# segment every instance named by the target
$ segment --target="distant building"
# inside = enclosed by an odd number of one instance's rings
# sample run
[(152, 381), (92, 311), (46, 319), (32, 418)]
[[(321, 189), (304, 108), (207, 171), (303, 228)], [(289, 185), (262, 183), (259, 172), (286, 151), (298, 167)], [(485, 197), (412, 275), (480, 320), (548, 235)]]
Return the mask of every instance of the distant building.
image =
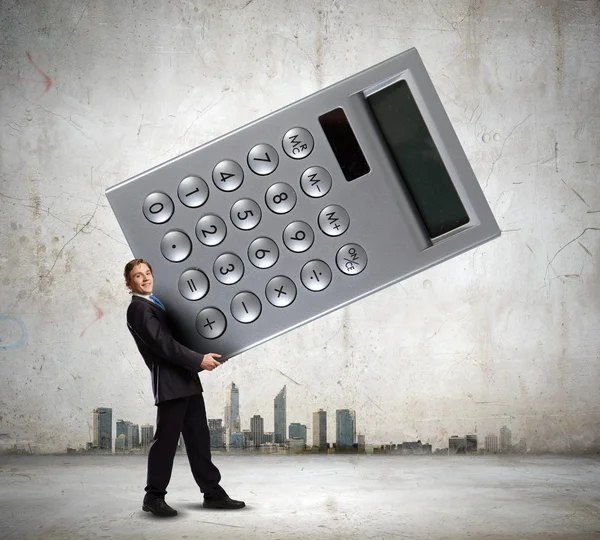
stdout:
[(115, 453), (123, 453), (127, 452), (128, 448), (127, 441), (127, 436), (123, 433), (121, 433), (115, 440)]
[(289, 451), (292, 453), (298, 453), (304, 451), (306, 447), (306, 442), (303, 438), (299, 437), (289, 437), (288, 442)]
[(225, 448), (225, 426), (223, 426), (222, 419), (208, 419), (208, 423), (210, 436), (210, 445), (212, 449), (221, 449)]
[(500, 431), (500, 448), (501, 452), (507, 452), (511, 449), (512, 441), (512, 432), (507, 426), (503, 426)]
[(260, 445), (264, 443), (264, 419), (259, 415), (255, 415), (251, 418), (250, 425), (250, 429), (252, 433), (252, 439), (255, 447), (260, 447)]
[(498, 452), (499, 448), (499, 440), (496, 434), (490, 434), (485, 437), (485, 450), (488, 452), (492, 452), (494, 453)]
[(239, 395), (239, 390), (233, 382), (227, 387), (226, 394), (226, 402), (224, 420), (226, 430), (225, 435), (225, 441), (227, 448), (229, 448), (231, 436), (236, 433), (241, 433), (240, 418)]
[(105, 451), (112, 452), (112, 408), (100, 407), (93, 410), (93, 447)]
[(468, 434), (466, 437), (466, 453), (477, 453), (478, 446), (477, 439), (477, 435), (472, 434)]
[(150, 446), (153, 440), (154, 436), (154, 426), (150, 424), (146, 424), (141, 426), (141, 447), (144, 452), (148, 452)]
[(450, 455), (455, 454), (466, 454), (466, 449), (467, 443), (465, 438), (460, 438), (456, 435), (449, 438), (449, 447), (448, 452)]
[(365, 435), (361, 434), (357, 434), (357, 440), (358, 452), (361, 453), (366, 453)]
[(307, 443), (307, 429), (306, 425), (302, 425), (299, 423), (291, 423), (289, 426), (289, 439), (296, 438), (301, 438), (306, 446)]
[(354, 429), (352, 417), (349, 409), (340, 409), (336, 411), (336, 448), (341, 450), (351, 448), (353, 447), (353, 437)]
[(313, 413), (313, 446), (322, 449), (327, 449), (327, 422), (326, 413), (323, 409), (319, 409)]
[(286, 387), (285, 384), (281, 391), (277, 395), (274, 400), (274, 443), (279, 444), (284, 444), (286, 439)]

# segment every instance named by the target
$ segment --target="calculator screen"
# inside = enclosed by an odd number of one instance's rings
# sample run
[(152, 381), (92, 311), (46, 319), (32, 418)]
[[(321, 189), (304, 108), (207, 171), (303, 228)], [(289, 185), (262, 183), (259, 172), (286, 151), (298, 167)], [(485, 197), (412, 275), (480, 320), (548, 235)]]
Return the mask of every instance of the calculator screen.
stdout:
[(453, 230), (469, 222), (469, 218), (427, 127), (406, 81), (401, 80), (367, 97), (367, 101), (408, 190), (431, 238), (434, 238)]

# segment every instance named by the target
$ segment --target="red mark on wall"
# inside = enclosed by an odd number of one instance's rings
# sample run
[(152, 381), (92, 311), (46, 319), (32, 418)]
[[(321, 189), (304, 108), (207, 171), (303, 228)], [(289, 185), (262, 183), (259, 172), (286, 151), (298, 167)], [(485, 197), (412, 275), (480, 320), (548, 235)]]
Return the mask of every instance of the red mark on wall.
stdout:
[(29, 52), (26, 52), (27, 57), (30, 62), (35, 69), (44, 77), (45, 83), (45, 87), (44, 91), (42, 95), (48, 91), (52, 85), (53, 83), (52, 79), (47, 75), (43, 72), (41, 70), (35, 63), (32, 58)]
[(99, 307), (94, 304), (94, 306), (96, 310), (96, 318), (81, 332), (80, 337), (82, 337), (87, 330), (88, 329), (96, 322), (100, 320), (103, 316), (103, 312)]

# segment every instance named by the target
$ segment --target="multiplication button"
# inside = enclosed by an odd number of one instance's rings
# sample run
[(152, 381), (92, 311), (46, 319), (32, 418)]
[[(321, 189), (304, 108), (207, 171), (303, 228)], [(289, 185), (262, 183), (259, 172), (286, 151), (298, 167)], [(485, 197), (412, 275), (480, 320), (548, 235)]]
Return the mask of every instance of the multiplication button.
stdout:
[(350, 220), (348, 212), (342, 207), (338, 205), (329, 205), (321, 211), (318, 217), (318, 224), (322, 231), (329, 236), (338, 236), (344, 233), (348, 229)]
[(258, 204), (251, 199), (240, 199), (233, 204), (230, 213), (230, 217), (233, 224), (238, 228), (242, 230), (250, 230), (257, 226), (261, 219), (262, 213)]
[(253, 265), (259, 268), (264, 269), (272, 267), (277, 261), (279, 257), (279, 250), (277, 244), (271, 239), (266, 237), (262, 237), (254, 240), (250, 245), (248, 249), (248, 258)]
[(230, 309), (233, 317), (238, 321), (246, 324), (255, 321), (260, 315), (262, 308), (259, 298), (255, 294), (245, 291), (237, 294), (232, 300)]
[(223, 160), (216, 165), (212, 174), (214, 184), (219, 189), (226, 192), (231, 192), (238, 188), (243, 183), (243, 171), (241, 167), (237, 162), (230, 160)]
[(300, 274), (303, 285), (308, 289), (315, 292), (322, 291), (331, 283), (332, 277), (332, 273), (330, 267), (325, 262), (318, 260), (312, 260), (304, 265)]
[(311, 247), (314, 241), (314, 233), (311, 227), (307, 223), (300, 221), (294, 221), (285, 228), (283, 234), (283, 241), (287, 248), (294, 252), (299, 253), (306, 251)]
[(196, 208), (202, 206), (208, 198), (209, 192), (207, 184), (202, 178), (194, 176), (188, 176), (181, 181), (178, 187), (178, 197), (185, 206), (192, 208)]
[(213, 267), (213, 271), (215, 276), (218, 281), (224, 284), (229, 285), (236, 283), (241, 279), (244, 273), (244, 266), (242, 260), (236, 255), (232, 253), (226, 253), (219, 256), (215, 261)]
[(295, 127), (286, 132), (283, 138), (282, 145), (285, 152), (288, 156), (294, 159), (302, 159), (308, 156), (312, 152), (314, 145), (314, 139), (309, 131), (300, 127)]
[(160, 192), (152, 192), (145, 198), (142, 209), (144, 215), (151, 223), (158, 224), (164, 223), (169, 220), (174, 211), (174, 204), (170, 197), (164, 193)]
[(266, 203), (270, 210), (275, 213), (282, 214), (290, 212), (296, 204), (297, 198), (295, 190), (288, 184), (281, 181), (270, 186), (267, 191), (265, 197)]
[(336, 263), (339, 269), (344, 273), (348, 275), (355, 275), (361, 273), (365, 268), (367, 264), (367, 255), (364, 249), (360, 245), (351, 243), (343, 246), (336, 254)]
[(227, 325), (225, 316), (221, 311), (216, 308), (210, 307), (204, 309), (198, 313), (195, 324), (196, 329), (201, 336), (207, 339), (215, 339), (221, 336), (225, 331)]
[(192, 246), (190, 238), (184, 233), (180, 231), (173, 230), (168, 232), (164, 235), (160, 245), (161, 252), (166, 259), (172, 262), (180, 262), (186, 259), (191, 252)]
[(197, 269), (189, 269), (182, 273), (179, 279), (178, 288), (181, 295), (185, 298), (192, 301), (196, 301), (204, 297), (208, 293), (209, 287), (209, 281), (206, 275), (201, 271)]
[(318, 166), (314, 166), (307, 169), (302, 175), (300, 179), (300, 185), (305, 194), (314, 198), (322, 197), (328, 193), (332, 186), (332, 177), (326, 169)]
[(210, 214), (202, 217), (197, 223), (195, 230), (197, 237), (201, 243), (207, 246), (215, 246), (221, 243), (227, 235), (227, 228), (225, 223), (218, 215)]
[(271, 146), (267, 144), (258, 144), (251, 149), (248, 155), (247, 160), (249, 168), (257, 175), (268, 175), (275, 171), (278, 165), (279, 159), (276, 150)]
[(295, 300), (297, 291), (294, 282), (289, 278), (285, 276), (276, 276), (269, 281), (266, 286), (265, 293), (268, 301), (275, 307), (287, 307)]

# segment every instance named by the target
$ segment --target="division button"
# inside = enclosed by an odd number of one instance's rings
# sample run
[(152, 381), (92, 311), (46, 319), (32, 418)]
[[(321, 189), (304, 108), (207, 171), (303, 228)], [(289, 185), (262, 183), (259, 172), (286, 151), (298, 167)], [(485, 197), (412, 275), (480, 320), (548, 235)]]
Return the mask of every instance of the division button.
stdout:
[(185, 298), (192, 301), (196, 301), (204, 297), (208, 293), (209, 287), (209, 281), (206, 275), (201, 271), (197, 269), (189, 269), (182, 273), (179, 279), (178, 288), (181, 295)]
[(314, 145), (314, 139), (309, 131), (300, 127), (296, 127), (287, 131), (284, 136), (282, 142), (283, 149), (288, 156), (294, 159), (302, 159), (308, 156), (312, 152)]
[(360, 245), (351, 243), (343, 246), (336, 254), (336, 263), (339, 269), (344, 273), (348, 275), (355, 275), (361, 273), (365, 268), (367, 264), (367, 255), (364, 249)]
[(270, 210), (278, 214), (282, 214), (290, 212), (295, 206), (297, 200), (296, 191), (288, 184), (281, 181), (270, 186), (267, 191), (265, 197), (266, 203)]
[(144, 201), (142, 210), (145, 217), (151, 222), (156, 224), (160, 224), (168, 221), (173, 214), (174, 210), (174, 204), (170, 197), (164, 193), (160, 192), (153, 192), (146, 197)]
[(192, 246), (190, 238), (183, 232), (174, 230), (166, 233), (161, 241), (160, 248), (163, 255), (166, 259), (172, 262), (180, 262), (186, 259), (191, 252)]
[(243, 171), (241, 167), (237, 162), (230, 160), (223, 160), (216, 165), (212, 173), (213, 181), (216, 187), (221, 190), (227, 192), (233, 191), (241, 185), (243, 181)]
[(270, 268), (277, 262), (279, 255), (279, 250), (277, 244), (271, 239), (266, 237), (262, 237), (254, 240), (250, 245), (248, 249), (248, 257), (251, 263), (255, 266), (262, 269)]
[(197, 237), (201, 243), (207, 246), (215, 246), (221, 243), (227, 235), (227, 228), (225, 222), (220, 217), (210, 214), (202, 217), (197, 223), (195, 230)]
[(285, 276), (277, 276), (268, 281), (265, 292), (267, 299), (270, 303), (276, 307), (285, 307), (290, 305), (295, 300), (297, 291), (294, 282), (289, 278)]
[(271, 146), (267, 144), (258, 144), (251, 149), (248, 155), (247, 160), (249, 168), (257, 175), (268, 175), (275, 171), (278, 165), (279, 160), (277, 151)]
[(207, 339), (214, 339), (220, 337), (225, 331), (227, 325), (225, 316), (221, 311), (216, 308), (210, 307), (204, 309), (197, 314), (195, 326), (198, 332), (201, 336)]
[(316, 166), (307, 169), (302, 175), (300, 179), (300, 185), (305, 194), (314, 198), (322, 197), (328, 193), (332, 186), (332, 178), (328, 171), (322, 167)]
[(224, 284), (229, 285), (236, 283), (241, 279), (244, 273), (244, 266), (242, 260), (236, 255), (232, 253), (226, 253), (219, 256), (215, 261), (213, 267), (213, 271), (215, 276), (218, 281)]
[(294, 221), (285, 228), (283, 234), (283, 241), (287, 248), (294, 252), (299, 253), (306, 251), (311, 247), (314, 241), (314, 233), (311, 227), (307, 223), (300, 221)]
[(250, 292), (240, 292), (232, 299), (231, 306), (231, 313), (236, 320), (242, 323), (250, 323), (256, 320), (260, 315), (262, 308), (261, 302), (257, 296)]
[(195, 176), (188, 176), (180, 182), (177, 193), (180, 200), (186, 207), (195, 208), (202, 206), (208, 198), (209, 192), (207, 184), (202, 178)]
[(348, 229), (350, 220), (348, 213), (344, 208), (338, 205), (329, 205), (321, 211), (318, 217), (318, 224), (322, 231), (329, 236), (338, 236), (344, 233)]
[(240, 199), (231, 206), (230, 215), (231, 220), (236, 227), (243, 230), (250, 230), (257, 226), (261, 219), (262, 214), (259, 205), (251, 199)]
[(315, 292), (324, 290), (331, 282), (332, 278), (332, 273), (330, 267), (325, 262), (318, 260), (312, 260), (304, 265), (300, 274), (303, 285), (308, 289)]

